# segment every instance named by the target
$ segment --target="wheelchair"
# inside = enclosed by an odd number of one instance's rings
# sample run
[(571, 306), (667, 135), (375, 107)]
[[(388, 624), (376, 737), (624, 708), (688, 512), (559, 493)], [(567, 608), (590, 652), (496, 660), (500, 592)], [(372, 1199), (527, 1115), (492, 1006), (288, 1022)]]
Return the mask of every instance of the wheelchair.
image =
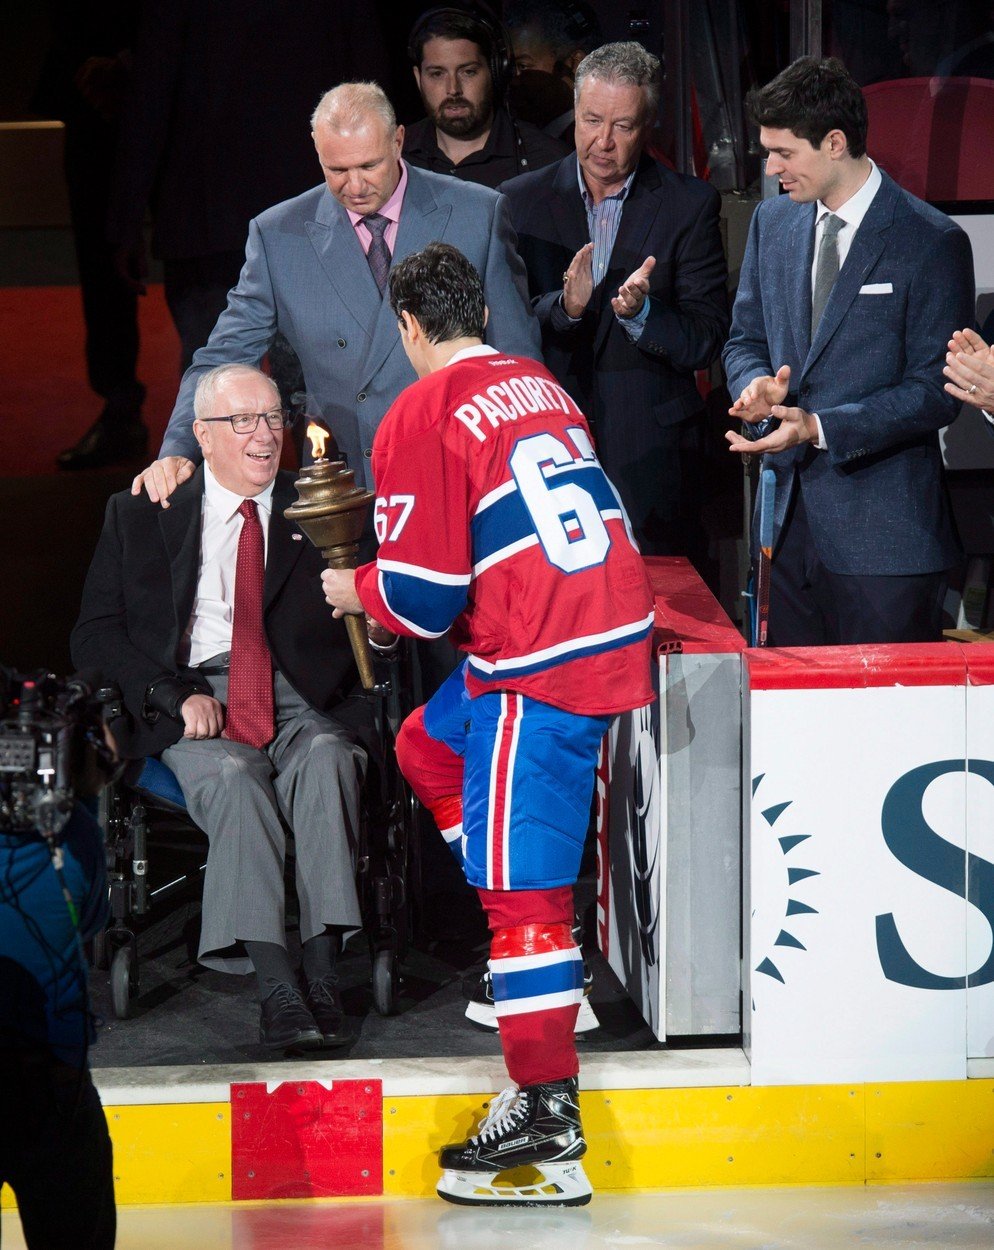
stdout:
[[(418, 837), (419, 805), (396, 765), (393, 744), (407, 711), (421, 702), (420, 670), (415, 648), (403, 639), (392, 655), (375, 655), (376, 687), (364, 696), (371, 701), (374, 724), (357, 853), (357, 882), (364, 929), (370, 950), (373, 1005), (384, 1017), (397, 1013), (403, 961), (418, 924), (421, 898), (420, 858)], [(128, 1019), (140, 991), (139, 932), (152, 907), (201, 876), (205, 863), (152, 890), (149, 875), (150, 858), (163, 849), (204, 855), (206, 839), (189, 816), (180, 786), (170, 769), (155, 757), (131, 762), (121, 781), (103, 792), (97, 817), (105, 834), (111, 916), (106, 930), (93, 941), (92, 961), (96, 968), (109, 970), (112, 1006), (117, 1019)], [(100, 693), (109, 718), (123, 711), (119, 691), (109, 688)]]

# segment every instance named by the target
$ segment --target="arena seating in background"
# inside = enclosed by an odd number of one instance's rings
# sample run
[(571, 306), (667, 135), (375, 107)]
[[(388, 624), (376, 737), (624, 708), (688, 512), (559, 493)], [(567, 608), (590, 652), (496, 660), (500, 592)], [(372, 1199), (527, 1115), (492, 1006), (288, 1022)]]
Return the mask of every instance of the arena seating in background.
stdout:
[(994, 81), (976, 78), (930, 78), (901, 79), (876, 83), (863, 88), (869, 114), (868, 154), (899, 184), (914, 195), (932, 202), (975, 200), (994, 200), (994, 144)]

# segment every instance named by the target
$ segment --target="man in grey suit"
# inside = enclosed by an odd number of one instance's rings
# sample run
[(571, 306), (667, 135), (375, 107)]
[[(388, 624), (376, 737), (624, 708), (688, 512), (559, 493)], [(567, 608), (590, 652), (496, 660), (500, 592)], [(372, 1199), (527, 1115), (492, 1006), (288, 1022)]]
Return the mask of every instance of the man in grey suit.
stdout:
[[(199, 961), (217, 970), (257, 975), (261, 1008), (260, 1039), (269, 1048), (307, 1048), (349, 1042), (336, 986), (335, 960), (343, 933), (361, 926), (353, 863), (365, 753), (356, 738), (364, 723), (365, 700), (349, 698), (357, 677), (345, 634), (323, 602), (319, 578), (325, 562), (282, 512), (296, 497), (292, 474), (278, 471), (285, 419), (274, 383), (252, 366), (226, 365), (205, 373), (196, 387), (194, 432), (206, 462), (178, 489), (168, 512), (125, 492), (112, 496), (71, 640), (74, 663), (94, 667), (121, 687), (127, 714), (112, 726), (124, 757), (160, 754), (180, 784), (188, 809), (208, 838)], [(286, 947), (284, 916), (285, 826), (294, 831), (305, 996), (300, 993)]]
[(952, 220), (900, 189), (866, 154), (867, 113), (860, 88), (838, 60), (804, 57), (751, 97), (750, 108), (768, 154), (767, 173), (778, 176), (787, 195), (760, 204), (753, 218), (723, 361), (734, 403), (729, 413), (747, 424), (747, 431), (726, 434), (732, 452), (764, 453), (776, 476), (774, 548), (768, 640), (780, 646), (928, 641), (939, 637), (946, 573), (960, 554), (943, 482), (939, 431), (957, 416), (958, 402), (943, 390), (942, 369), (950, 327), (972, 322), (974, 303), (972, 254), (968, 237)]
[(251, 223), (242, 273), (208, 342), (184, 376), (158, 460), (134, 480), (133, 494), (145, 486), (151, 498), (164, 503), (175, 486), (190, 476), (199, 453), (192, 432), (192, 398), (199, 377), (212, 366), (231, 361), (261, 361), (278, 329), (285, 335), (301, 360), (312, 413), (325, 420), (361, 484), (371, 485), (369, 466), (373, 434), (391, 402), (416, 377), (404, 354), (389, 302), (383, 298), (389, 266), (436, 239), (454, 244), (471, 260), (483, 278), (490, 315), (487, 339), (506, 353), (539, 357), (539, 330), (529, 304), (524, 269), (503, 197), (491, 190), (406, 166), (400, 158), (404, 134), (383, 91), (373, 83), (345, 83), (325, 94), (312, 117), (313, 139), (327, 184), (267, 210)]

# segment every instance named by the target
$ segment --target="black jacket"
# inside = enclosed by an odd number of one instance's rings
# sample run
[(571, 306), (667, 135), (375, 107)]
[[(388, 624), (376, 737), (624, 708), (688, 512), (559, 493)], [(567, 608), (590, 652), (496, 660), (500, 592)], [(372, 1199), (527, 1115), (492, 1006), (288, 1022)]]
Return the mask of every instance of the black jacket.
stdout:
[[(108, 502), (104, 525), (85, 583), (80, 614), (71, 638), (72, 661), (79, 668), (93, 668), (122, 688), (128, 717), (112, 725), (122, 756), (134, 759), (160, 752), (182, 736), (182, 723), (163, 714), (149, 720), (143, 713), (146, 689), (164, 675), (202, 682), (195, 671), (177, 665), (177, 650), (192, 610), (198, 574), (204, 471), (202, 467), (173, 493), (168, 510), (128, 491), (113, 495)], [(283, 470), (277, 476), (272, 499), (265, 578), (264, 622), (275, 666), (314, 709), (329, 714), (354, 689), (356, 673), (345, 629), (325, 601), (319, 580), (325, 564), (317, 550), (282, 513), (296, 498), (293, 475)]]
[[(541, 331), (544, 361), (591, 421), (601, 462), (620, 492), (637, 531), (657, 506), (660, 486), (656, 469), (661, 458), (672, 458), (672, 427), (703, 411), (694, 375), (717, 358), (727, 334), (729, 322), (725, 259), (719, 226), (720, 196), (702, 180), (676, 173), (643, 155), (625, 201), (617, 235), (604, 279), (580, 320), (572, 325), (560, 306), (564, 273), (576, 252), (590, 240), (586, 211), (578, 185), (575, 153), (555, 164), (503, 184)], [(609, 303), (621, 284), (651, 254), (657, 262), (650, 278), (650, 311), (638, 342), (633, 342)]]
[(406, 128), (403, 150), (404, 159), (413, 166), (492, 188), (524, 172), (537, 170), (561, 159), (568, 150), (568, 145), (525, 122), (513, 121), (505, 108), (495, 110), (493, 124), (484, 147), (456, 165), (438, 148), (435, 125), (427, 117)]
[(266, 208), (310, 189), (321, 173), (310, 135), (309, 115), (323, 92), (357, 75), (388, 84), (388, 62), (376, 5), (346, 0), (142, 0), (140, 18), (134, 50), (132, 87), (121, 127), (121, 143), (110, 201), (108, 232), (113, 243), (134, 243), (140, 240), (147, 206), (152, 209), (154, 253), (169, 261), (243, 250), (249, 222)]
[[(708, 366), (718, 355), (728, 332), (727, 270), (719, 227), (720, 196), (702, 180), (676, 173), (643, 155), (628, 195), (605, 279), (579, 324), (556, 330), (552, 313), (562, 294), (562, 276), (576, 252), (589, 241), (586, 212), (577, 181), (577, 157), (571, 154), (556, 164), (513, 180), (500, 188), (507, 196), (534, 307), (541, 323), (544, 361), (597, 425), (616, 417), (674, 423), (701, 408), (693, 373)], [(612, 311), (610, 300), (620, 285), (651, 253), (657, 261), (650, 280), (651, 311), (639, 342), (634, 346)]]

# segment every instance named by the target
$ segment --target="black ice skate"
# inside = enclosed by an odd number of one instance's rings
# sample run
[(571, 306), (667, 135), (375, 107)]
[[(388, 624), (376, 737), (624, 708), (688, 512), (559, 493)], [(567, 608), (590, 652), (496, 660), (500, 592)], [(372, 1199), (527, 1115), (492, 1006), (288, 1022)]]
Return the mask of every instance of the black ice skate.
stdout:
[[(440, 1150), (439, 1161), (444, 1173), (437, 1187), (439, 1196), (450, 1202), (467, 1205), (576, 1206), (587, 1204), (593, 1192), (580, 1162), (587, 1149), (579, 1114), (577, 1078), (505, 1090), (493, 1100), (477, 1134), (466, 1141)], [(527, 1168), (539, 1175), (522, 1178), (511, 1176), (496, 1180), (499, 1174)]]

